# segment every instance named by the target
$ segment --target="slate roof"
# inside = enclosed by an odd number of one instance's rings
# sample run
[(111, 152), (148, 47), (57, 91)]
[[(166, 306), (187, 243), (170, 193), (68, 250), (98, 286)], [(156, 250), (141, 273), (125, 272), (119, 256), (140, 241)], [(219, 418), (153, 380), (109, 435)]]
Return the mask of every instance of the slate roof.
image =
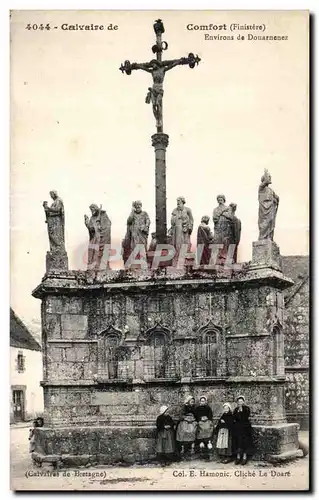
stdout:
[(309, 255), (302, 256), (298, 255), (294, 255), (292, 256), (282, 256), (283, 273), (292, 279), (296, 282), (301, 279), (309, 277)]
[(282, 256), (283, 273), (294, 281), (294, 285), (286, 290), (285, 295), (285, 302), (286, 306), (290, 305), (293, 306), (292, 300), (296, 294), (303, 290), (305, 295), (305, 299), (309, 302), (309, 256), (301, 256), (295, 255), (293, 256)]
[(10, 346), (20, 348), (27, 349), (35, 351), (40, 351), (42, 350), (40, 345), (34, 338), (24, 324), (18, 317), (14, 312), (12, 308), (10, 308)]

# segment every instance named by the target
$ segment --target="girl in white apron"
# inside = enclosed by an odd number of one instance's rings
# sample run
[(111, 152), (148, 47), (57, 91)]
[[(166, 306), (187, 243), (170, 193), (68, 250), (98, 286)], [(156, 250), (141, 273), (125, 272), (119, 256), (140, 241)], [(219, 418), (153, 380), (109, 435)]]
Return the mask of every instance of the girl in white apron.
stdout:
[(233, 438), (234, 418), (232, 412), (231, 407), (229, 403), (224, 403), (223, 408), (223, 413), (219, 420), (215, 429), (215, 432), (217, 432), (217, 440), (216, 445), (217, 451), (222, 463), (227, 463), (232, 460), (233, 450)]
[(156, 445), (156, 450), (159, 460), (164, 464), (170, 462), (174, 457), (175, 448), (174, 429), (174, 421), (168, 413), (168, 407), (163, 405), (160, 409), (160, 413), (156, 421), (157, 434)]

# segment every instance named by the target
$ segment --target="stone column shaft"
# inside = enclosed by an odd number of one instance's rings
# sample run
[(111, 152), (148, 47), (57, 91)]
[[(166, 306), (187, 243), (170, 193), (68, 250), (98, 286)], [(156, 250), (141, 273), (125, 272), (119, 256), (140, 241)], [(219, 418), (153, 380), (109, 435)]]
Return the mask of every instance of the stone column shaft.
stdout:
[(156, 208), (156, 235), (157, 243), (161, 244), (165, 244), (167, 240), (167, 217), (166, 194), (166, 149), (168, 145), (168, 135), (163, 133), (157, 133), (152, 136), (152, 144), (155, 150), (155, 186)]

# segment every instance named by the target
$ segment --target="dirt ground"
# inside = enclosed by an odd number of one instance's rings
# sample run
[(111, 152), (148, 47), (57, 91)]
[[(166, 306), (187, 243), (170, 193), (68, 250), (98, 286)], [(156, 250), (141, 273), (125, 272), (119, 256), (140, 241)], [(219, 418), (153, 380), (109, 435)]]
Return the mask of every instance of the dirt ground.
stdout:
[[(22, 426), (11, 426), (11, 489), (16, 491), (27, 490), (113, 490), (122, 491), (133, 490), (137, 491), (148, 490), (186, 490), (190, 491), (207, 490), (308, 490), (308, 472), (309, 462), (308, 457), (295, 460), (282, 466), (275, 466), (261, 462), (251, 462), (245, 466), (236, 466), (232, 463), (225, 465), (214, 462), (207, 462), (196, 460), (172, 464), (167, 467), (153, 466), (143, 466), (117, 467), (107, 466), (72, 469), (62, 469), (57, 472), (47, 465), (41, 468), (33, 466), (28, 451), (28, 427)], [(308, 433), (301, 432), (300, 436), (304, 441), (308, 442)]]

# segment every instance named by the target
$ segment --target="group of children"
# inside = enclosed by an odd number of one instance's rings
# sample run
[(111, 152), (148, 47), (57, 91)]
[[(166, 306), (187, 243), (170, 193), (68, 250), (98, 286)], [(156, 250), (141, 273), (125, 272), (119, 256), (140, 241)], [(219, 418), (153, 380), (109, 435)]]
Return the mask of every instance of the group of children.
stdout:
[(165, 463), (180, 457), (187, 457), (196, 452), (208, 460), (212, 457), (213, 443), (215, 442), (216, 449), (222, 463), (229, 463), (236, 454), (235, 464), (246, 465), (247, 457), (252, 448), (252, 436), (250, 420), (250, 409), (245, 403), (245, 398), (240, 394), (236, 399), (237, 405), (233, 412), (230, 403), (224, 403), (222, 414), (218, 420), (217, 425), (213, 425), (213, 414), (205, 396), (201, 396), (197, 407), (193, 396), (188, 396), (185, 402), (180, 419), (175, 423), (169, 414), (167, 406), (162, 406), (156, 422), (157, 432), (156, 450), (160, 461)]

